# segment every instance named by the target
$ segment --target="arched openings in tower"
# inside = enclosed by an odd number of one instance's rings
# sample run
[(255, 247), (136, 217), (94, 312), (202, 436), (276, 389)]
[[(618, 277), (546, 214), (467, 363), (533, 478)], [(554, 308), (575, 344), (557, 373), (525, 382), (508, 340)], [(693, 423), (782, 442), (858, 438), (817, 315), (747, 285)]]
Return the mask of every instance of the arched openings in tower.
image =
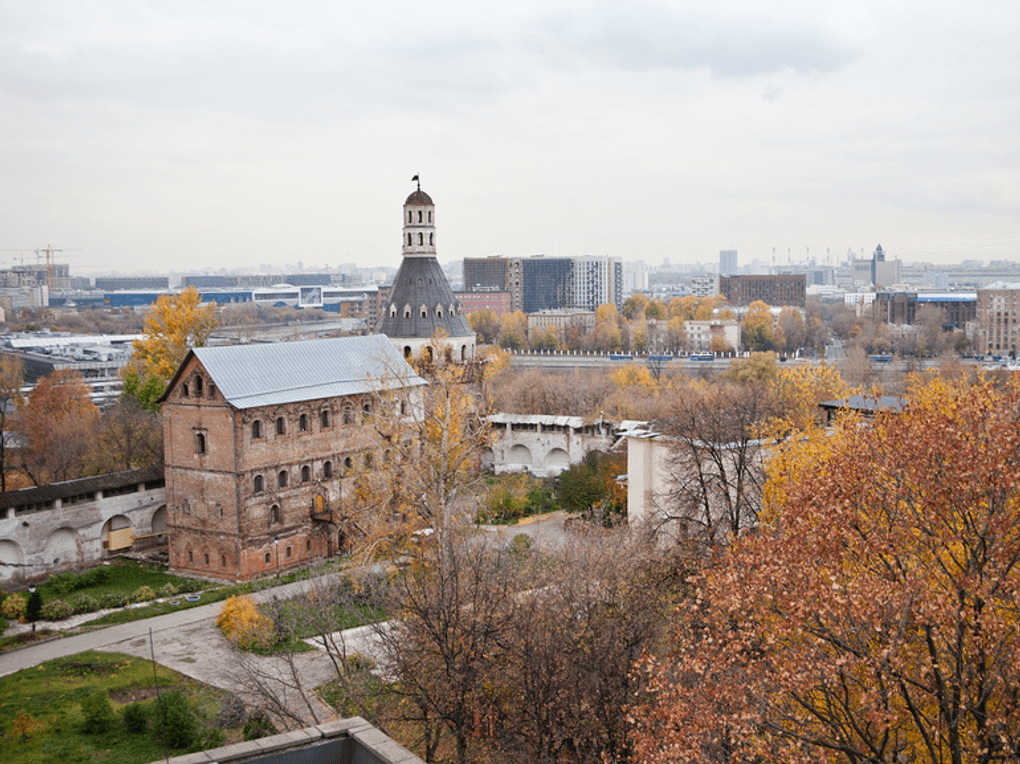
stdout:
[(418, 222), (421, 223), (423, 222), (423, 213), (420, 209), (418, 212)]
[(423, 232), (418, 234), (419, 241), (419, 245), (424, 245), (424, 236)]
[(429, 245), (432, 246), (434, 245), (434, 234), (430, 232), (429, 237)]
[(408, 246), (412, 246), (413, 244), (412, 234), (408, 232), (407, 237), (408, 241), (407, 242)]

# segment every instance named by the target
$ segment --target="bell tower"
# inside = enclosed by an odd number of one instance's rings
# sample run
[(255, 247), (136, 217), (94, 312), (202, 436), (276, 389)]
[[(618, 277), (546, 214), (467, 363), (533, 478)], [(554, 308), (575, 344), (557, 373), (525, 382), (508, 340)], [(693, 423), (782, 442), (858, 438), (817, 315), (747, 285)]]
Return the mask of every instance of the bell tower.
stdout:
[(435, 230), (435, 206), (431, 198), (420, 189), (420, 181), (418, 181), (418, 189), (405, 200), (403, 211), (403, 238), (402, 253), (404, 257), (415, 256), (436, 256)]
[(440, 362), (450, 361), (460, 363), (474, 361), (476, 337), (436, 257), (435, 206), (430, 196), (421, 190), (418, 175), (412, 179), (419, 187), (404, 201), (402, 223), (402, 262), (392, 285), (376, 330), (390, 338), (407, 359), (418, 358), (422, 353), (433, 354), (437, 342), (442, 350), (442, 357), (434, 359)]

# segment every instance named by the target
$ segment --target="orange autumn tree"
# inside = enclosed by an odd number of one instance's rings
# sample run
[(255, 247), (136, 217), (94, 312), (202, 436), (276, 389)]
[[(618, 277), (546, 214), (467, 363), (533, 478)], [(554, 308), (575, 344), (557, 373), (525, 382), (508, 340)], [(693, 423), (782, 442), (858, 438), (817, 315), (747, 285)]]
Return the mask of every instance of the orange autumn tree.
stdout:
[(906, 411), (866, 421), (848, 418), (829, 436), (793, 440), (772, 462), (761, 527), (738, 541), (696, 580), (696, 594), (678, 611), (672, 651), (666, 658), (645, 660), (642, 669), (648, 682), (646, 701), (631, 710), (636, 758), (643, 762), (953, 762), (1006, 762), (1020, 758), (1020, 382), (1001, 389), (982, 381), (972, 386), (938, 379), (913, 392)]
[(90, 453), (93, 427), (100, 413), (91, 400), (90, 393), (80, 374), (72, 370), (64, 369), (55, 371), (39, 380), (19, 413), (17, 427), (22, 443), (20, 453), (21, 469), (36, 486), (82, 477), (90, 473)]

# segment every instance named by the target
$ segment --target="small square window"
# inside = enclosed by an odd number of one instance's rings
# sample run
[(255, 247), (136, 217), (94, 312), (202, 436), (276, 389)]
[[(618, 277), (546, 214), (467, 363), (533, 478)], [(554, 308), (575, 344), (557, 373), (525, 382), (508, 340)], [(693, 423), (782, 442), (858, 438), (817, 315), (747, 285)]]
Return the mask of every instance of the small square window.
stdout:
[(292, 556), (292, 548), (293, 547), (290, 546), (286, 547), (286, 555), (285, 553), (286, 558), (291, 558)]

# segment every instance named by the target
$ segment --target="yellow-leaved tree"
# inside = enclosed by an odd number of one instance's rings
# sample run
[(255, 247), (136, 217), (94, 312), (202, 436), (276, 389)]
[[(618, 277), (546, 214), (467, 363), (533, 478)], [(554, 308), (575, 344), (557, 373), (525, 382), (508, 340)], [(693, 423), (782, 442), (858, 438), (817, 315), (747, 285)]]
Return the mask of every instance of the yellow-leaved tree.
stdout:
[(144, 336), (135, 342), (132, 360), (125, 372), (125, 394), (136, 399), (143, 407), (151, 410), (190, 348), (204, 346), (217, 324), (215, 303), (201, 305), (201, 296), (194, 287), (188, 287), (175, 295), (162, 295), (146, 315), (144, 325)]
[(228, 598), (224, 603), (216, 620), (216, 624), (228, 640), (244, 650), (268, 646), (274, 640), (273, 622), (268, 616), (259, 611), (253, 600), (245, 595), (236, 595)]
[[(430, 527), (442, 542), (446, 531), (462, 513), (474, 514), (462, 505), (466, 486), (478, 477), (483, 451), (489, 447), (489, 428), (479, 409), (483, 404), (479, 369), (472, 365), (419, 363), (420, 372), (428, 385), (419, 385), (414, 378), (381, 393), (366, 407), (362, 420), (372, 434), (372, 444), (353, 462), (345, 480), (344, 512), (351, 539), (363, 555), (392, 553), (413, 548), (414, 534)], [(435, 346), (430, 357), (441, 357), (441, 347)]]

